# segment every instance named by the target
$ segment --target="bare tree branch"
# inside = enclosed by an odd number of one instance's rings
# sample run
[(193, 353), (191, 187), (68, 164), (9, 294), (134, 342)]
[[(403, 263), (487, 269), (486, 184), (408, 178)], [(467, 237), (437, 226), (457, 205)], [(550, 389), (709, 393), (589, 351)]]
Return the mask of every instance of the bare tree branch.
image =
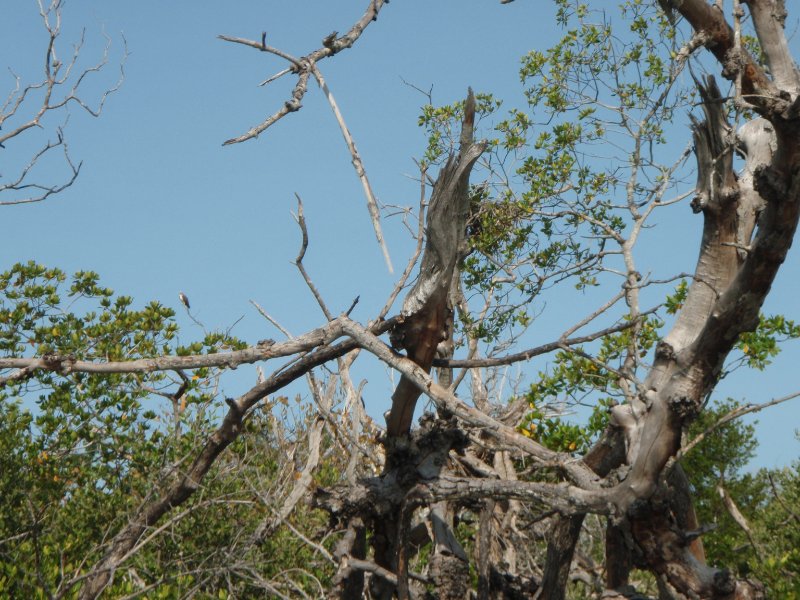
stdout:
[(766, 408), (780, 404), (796, 398), (800, 396), (800, 392), (797, 392), (781, 397), (759, 404), (748, 404), (734, 408), (705, 430), (696, 436), (688, 443), (682, 447), (675, 457), (675, 461), (679, 461), (689, 452), (706, 438), (710, 434), (714, 431), (730, 422), (747, 414), (758, 412)]
[(311, 69), (313, 74), (324, 93), (332, 109), (345, 141), (352, 159), (352, 164), (361, 183), (367, 200), (368, 209), (376, 237), (384, 256), (389, 272), (393, 274), (393, 267), (380, 225), (380, 215), (377, 201), (374, 194), (355, 143), (335, 100), (317, 65), (312, 62)]
[[(433, 365), (439, 367), (462, 368), (492, 367), (512, 364), (529, 360), (534, 357), (549, 353), (559, 349), (563, 349), (573, 346), (591, 342), (609, 335), (630, 329), (636, 324), (632, 321), (628, 321), (587, 335), (561, 339), (512, 354), (504, 356), (479, 359), (434, 359)], [(655, 312), (656, 308), (640, 313), (640, 319)]]
[[(418, 280), (405, 299), (403, 307), (404, 322), (393, 333), (392, 344), (407, 350), (410, 357), (426, 371), (430, 370), (440, 342), (448, 338), (448, 322), (452, 328), (453, 307), (448, 305), (452, 281), (459, 262), (466, 254), (466, 230), (469, 211), (469, 178), (472, 167), (486, 148), (486, 142), (474, 142), (475, 98), (470, 88), (465, 105), (459, 152), (451, 156), (437, 178), (427, 215), (427, 238)], [(387, 431), (390, 436), (406, 435), (410, 427), (416, 403), (420, 393), (416, 387), (402, 377), (392, 397), (392, 406), (387, 422)]]
[[(16, 85), (0, 107), (0, 150), (8, 151), (10, 142), (35, 129), (43, 129), (45, 117), (63, 112), (69, 105), (76, 105), (93, 117), (99, 117), (109, 96), (116, 92), (125, 80), (124, 67), (128, 54), (124, 37), (119, 81), (103, 92), (93, 106), (82, 95), (84, 84), (90, 76), (103, 70), (108, 64), (112, 40), (105, 35), (107, 41), (101, 57), (98, 62), (79, 71), (79, 60), (83, 46), (83, 32), (66, 63), (57, 57), (64, 0), (50, 0), (47, 5), (43, 0), (38, 0), (39, 11), (48, 39), (45, 55), (44, 78), (38, 82), (23, 84), (21, 77), (15, 75)], [(75, 163), (71, 157), (64, 132), (68, 119), (64, 118), (64, 124), (56, 129), (55, 138), (46, 141), (14, 177), (5, 176), (6, 181), (0, 185), (0, 206), (40, 202), (71, 187), (80, 173), (81, 163)], [(69, 172), (65, 180), (59, 183), (46, 183), (38, 178), (37, 169), (43, 158), (56, 148), (62, 148), (65, 163)], [(5, 134), (1, 131), (4, 125), (8, 128)]]
[[(378, 204), (352, 137), (339, 108), (318, 67), (318, 62), (352, 46), (371, 22), (376, 20), (386, 0), (370, 0), (367, 10), (358, 22), (344, 35), (339, 37), (335, 31), (323, 40), (323, 47), (314, 51), (299, 59), (270, 46), (266, 45), (266, 33), (262, 34), (261, 42), (220, 35), (221, 40), (244, 45), (278, 56), (292, 63), (289, 71), (298, 73), (298, 79), (291, 96), (278, 111), (244, 134), (226, 141), (223, 145), (239, 143), (256, 138), (270, 126), (291, 112), (295, 112), (302, 107), (302, 101), (307, 89), (309, 76), (313, 74), (328, 100), (346, 143), (357, 175), (362, 184), (367, 201), (368, 209), (375, 234), (390, 273), (394, 271), (381, 228)], [(261, 85), (275, 80), (288, 71), (284, 71), (264, 81)]]
[(261, 41), (256, 41), (223, 35), (218, 35), (219, 39), (233, 43), (244, 45), (268, 53), (273, 54), (291, 63), (291, 70), (298, 74), (298, 82), (295, 86), (291, 99), (285, 103), (286, 110), (282, 109), (241, 136), (227, 140), (224, 144), (240, 143), (257, 137), (271, 125), (284, 116), (301, 108), (302, 99), (307, 90), (308, 79), (311, 74), (313, 66), (321, 60), (328, 58), (352, 46), (370, 23), (377, 20), (380, 11), (386, 3), (385, 0), (369, 0), (368, 6), (364, 14), (350, 29), (346, 34), (338, 37), (338, 32), (334, 32), (323, 40), (323, 47), (315, 50), (300, 58), (296, 58), (291, 55), (271, 46), (266, 44), (266, 33), (262, 34)]
[[(71, 356), (47, 355), (37, 358), (0, 358), (0, 369), (15, 368), (23, 370), (0, 380), (0, 386), (28, 376), (34, 371), (40, 369), (66, 374), (75, 372), (92, 373), (141, 373), (159, 371), (213, 367), (235, 368), (241, 365), (293, 355), (311, 350), (329, 344), (342, 335), (342, 318), (337, 318), (326, 325), (298, 337), (282, 342), (271, 340), (264, 340), (255, 345), (242, 350), (204, 355), (176, 356), (165, 356), (125, 361), (98, 362), (78, 360)], [(376, 328), (384, 333), (400, 321), (399, 317), (393, 317), (380, 323)]]

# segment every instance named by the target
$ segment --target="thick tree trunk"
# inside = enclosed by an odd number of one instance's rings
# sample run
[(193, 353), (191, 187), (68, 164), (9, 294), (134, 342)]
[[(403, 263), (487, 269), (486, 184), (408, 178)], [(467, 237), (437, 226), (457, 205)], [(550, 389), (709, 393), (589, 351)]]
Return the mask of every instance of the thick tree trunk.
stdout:
[[(677, 593), (702, 598), (762, 598), (764, 589), (756, 583), (735, 580), (726, 572), (707, 568), (690, 550), (690, 539), (668, 511), (670, 491), (658, 485), (658, 476), (677, 448), (683, 423), (695, 414), (719, 377), (726, 357), (740, 334), (757, 326), (759, 311), (792, 242), (800, 208), (800, 130), (797, 69), (789, 53), (782, 27), (782, 3), (777, 0), (750, 0), (749, 4), (758, 36), (768, 61), (775, 69), (770, 79), (737, 42), (721, 11), (702, 0), (684, 0), (675, 7), (708, 42), (708, 47), (722, 63), (724, 76), (734, 79), (743, 96), (736, 101), (746, 101), (763, 116), (742, 127), (735, 142), (723, 115), (721, 95), (711, 79), (702, 90), (707, 121), (695, 124), (695, 142), (698, 161), (698, 194), (692, 207), (704, 215), (703, 241), (695, 277), (675, 327), (658, 347), (654, 365), (646, 381), (641, 406), (622, 407), (615, 416), (628, 427), (630, 469), (619, 500), (630, 521), (632, 534), (648, 566), (661, 577), (664, 585)], [(732, 172), (731, 154), (736, 142), (746, 161), (744, 173), (738, 180)]]
[[(735, 581), (721, 572), (704, 566), (701, 545), (687, 533), (691, 521), (677, 522), (669, 508), (677, 502), (687, 507), (688, 492), (680, 487), (659, 488), (659, 477), (668, 460), (678, 451), (683, 425), (699, 411), (703, 400), (718, 380), (725, 358), (741, 333), (755, 328), (761, 306), (790, 245), (796, 228), (800, 201), (800, 148), (798, 112), (793, 105), (797, 92), (797, 72), (785, 66), (785, 57), (772, 57), (783, 73), (775, 78), (791, 88), (779, 94), (773, 82), (745, 55), (742, 70), (728, 75), (741, 78), (744, 94), (767, 93), (752, 101), (766, 118), (747, 122), (735, 136), (725, 117), (722, 96), (712, 77), (700, 88), (706, 120), (694, 123), (695, 147), (698, 163), (697, 194), (691, 208), (704, 216), (703, 238), (695, 275), (674, 327), (658, 346), (655, 361), (636, 401), (612, 409), (612, 421), (625, 432), (627, 458), (630, 469), (616, 491), (616, 501), (628, 520), (623, 530), (629, 531), (646, 566), (662, 577), (665, 586), (679, 593), (705, 598), (756, 598), (763, 592), (757, 584)], [(579, 531), (579, 515), (555, 526), (544, 581), (551, 598), (563, 598), (567, 569)], [(732, 51), (733, 37), (719, 10), (701, 1), (685, 0), (678, 9), (697, 28)], [(626, 585), (631, 559), (621, 530), (610, 531), (607, 584), (613, 588)], [(745, 157), (745, 169), (739, 178), (733, 171), (733, 152), (736, 147)], [(759, 36), (777, 35), (773, 22), (762, 14)], [(768, 44), (777, 55), (786, 50), (783, 43)], [(752, 2), (754, 13), (764, 9), (765, 2)], [(719, 56), (721, 48), (713, 46), (712, 51)]]
[[(730, 157), (734, 143), (722, 111), (721, 95), (711, 79), (702, 90), (707, 121), (695, 124), (695, 139), (698, 161), (698, 195), (692, 207), (704, 213), (705, 221), (701, 253), (693, 283), (675, 327), (659, 346), (654, 366), (645, 384), (643, 415), (634, 414), (629, 434), (630, 473), (621, 506), (629, 506), (632, 532), (650, 567), (678, 592), (705, 598), (759, 598), (764, 592), (757, 584), (734, 580), (724, 572), (708, 569), (689, 552), (686, 537), (665, 509), (666, 491), (658, 488), (658, 474), (677, 449), (682, 424), (696, 413), (719, 377), (725, 359), (740, 334), (757, 326), (759, 311), (790, 246), (796, 229), (800, 204), (800, 149), (796, 70), (785, 66), (790, 59), (781, 28), (773, 26), (780, 15), (773, 10), (770, 18), (756, 14), (780, 3), (751, 0), (755, 25), (765, 51), (772, 54), (770, 64), (782, 65), (772, 81), (738, 48), (732, 47), (719, 26), (718, 11), (699, 1), (687, 0), (678, 8), (697, 30), (717, 36), (720, 44), (727, 44), (726, 56), (735, 51), (742, 63), (727, 75), (740, 81), (744, 96), (770, 123), (758, 118), (740, 129), (737, 142), (747, 164), (742, 177), (735, 180)], [(712, 51), (719, 57), (720, 46), (712, 46)], [(756, 222), (759, 230), (752, 238)]]

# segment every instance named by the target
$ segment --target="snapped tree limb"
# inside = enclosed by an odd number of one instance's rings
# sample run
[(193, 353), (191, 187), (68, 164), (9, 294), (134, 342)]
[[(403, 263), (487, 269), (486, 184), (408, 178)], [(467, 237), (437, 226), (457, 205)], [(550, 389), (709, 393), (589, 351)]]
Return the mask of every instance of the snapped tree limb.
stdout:
[[(402, 312), (403, 320), (392, 332), (392, 346), (405, 349), (409, 357), (427, 373), (431, 369), (439, 344), (447, 338), (447, 322), (451, 318), (453, 307), (448, 305), (448, 295), (459, 263), (466, 254), (466, 231), (469, 212), (469, 178), (472, 167), (485, 149), (486, 142), (474, 142), (475, 99), (470, 89), (465, 103), (458, 155), (451, 156), (441, 171), (434, 186), (426, 222), (426, 242), (417, 282), (405, 299)], [(420, 395), (419, 388), (403, 376), (392, 397), (392, 406), (387, 421), (387, 433), (391, 436), (406, 435), (410, 428), (417, 399)]]

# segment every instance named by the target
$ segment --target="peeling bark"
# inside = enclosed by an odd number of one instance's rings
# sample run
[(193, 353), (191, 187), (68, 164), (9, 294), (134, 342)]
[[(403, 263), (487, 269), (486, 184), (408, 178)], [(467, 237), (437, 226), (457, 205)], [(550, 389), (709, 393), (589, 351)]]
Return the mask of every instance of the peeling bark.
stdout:
[[(427, 372), (431, 369), (439, 344), (448, 338), (447, 325), (452, 322), (452, 308), (448, 302), (452, 281), (458, 265), (465, 255), (467, 220), (469, 213), (469, 178), (472, 167), (485, 149), (485, 142), (474, 142), (473, 137), (475, 110), (474, 97), (471, 90), (465, 103), (459, 153), (450, 158), (440, 173), (434, 188), (428, 210), (426, 232), (426, 244), (417, 282), (404, 301), (402, 313), (404, 321), (393, 330), (392, 340), (393, 346), (406, 350), (409, 357)], [(387, 433), (390, 437), (406, 435), (410, 428), (416, 403), (422, 392), (403, 376), (393, 395), (391, 411), (387, 419)]]
[[(729, 160), (731, 142), (724, 148), (728, 127), (711, 109), (719, 103), (719, 95), (710, 80), (704, 91), (707, 121), (694, 124), (699, 176), (698, 193), (700, 200), (692, 206), (704, 214), (703, 239), (695, 277), (675, 327), (659, 346), (654, 366), (645, 383), (646, 414), (638, 417), (629, 433), (631, 466), (625, 485), (621, 486), (620, 507), (628, 507), (632, 534), (649, 568), (662, 576), (665, 584), (684, 594), (696, 594), (700, 598), (759, 597), (758, 586), (736, 581), (726, 572), (708, 568), (690, 550), (685, 531), (669, 517), (670, 493), (657, 485), (661, 470), (678, 447), (683, 424), (699, 410), (704, 397), (715, 385), (726, 357), (741, 333), (756, 327), (759, 310), (790, 245), (797, 222), (798, 194), (787, 189), (781, 198), (765, 193), (767, 186), (761, 179), (782, 160), (771, 152), (772, 142), (763, 140), (769, 129), (761, 128), (759, 141), (751, 140), (753, 125), (743, 132), (746, 172), (754, 174), (752, 190), (747, 179), (735, 183)], [(753, 240), (749, 239), (760, 211), (759, 228)]]
[[(371, 543), (377, 566), (397, 575), (397, 586), (400, 597), (408, 593), (408, 564), (413, 552), (415, 534), (411, 529), (408, 517), (416, 506), (427, 503), (425, 499), (408, 502), (414, 487), (420, 482), (447, 479), (440, 474), (451, 448), (462, 448), (466, 441), (463, 433), (453, 422), (430, 417), (423, 420), (421, 427), (393, 448), (396, 467), (378, 477), (362, 478), (354, 485), (347, 485), (329, 489), (320, 487), (316, 490), (312, 500), (313, 505), (324, 510), (339, 522), (350, 522), (351, 518), (361, 519), (372, 531)], [(370, 582), (370, 594), (376, 598), (390, 598), (396, 591), (395, 584), (383, 578), (373, 577)], [(438, 543), (454, 552), (455, 547), (446, 541), (446, 516), (439, 536)], [(459, 554), (464, 558), (463, 549)]]
[(777, 88), (749, 53), (735, 47), (733, 30), (726, 20), (725, 15), (716, 5), (709, 4), (706, 0), (683, 0), (674, 7), (692, 26), (697, 33), (705, 34), (705, 46), (715, 56), (722, 68), (722, 75), (728, 79), (735, 79), (738, 73), (742, 73), (742, 89), (747, 99), (758, 105), (766, 105), (769, 99), (777, 95)]
[[(607, 597), (636, 597), (628, 585), (629, 572), (636, 567), (648, 569), (657, 576), (662, 597), (740, 600), (763, 597), (763, 587), (706, 564), (697, 521), (691, 506), (688, 483), (679, 467), (665, 475), (664, 469), (679, 447), (683, 427), (695, 416), (719, 378), (725, 359), (740, 335), (756, 326), (761, 306), (792, 242), (800, 210), (800, 108), (795, 104), (799, 78), (783, 38), (779, 1), (749, 1), (758, 35), (772, 39), (764, 44), (772, 71), (770, 76), (740, 47), (721, 10), (702, 0), (686, 0), (674, 6), (695, 28), (749, 104), (762, 116), (734, 132), (726, 119), (723, 95), (711, 76), (698, 83), (705, 119), (692, 121), (699, 182), (692, 209), (703, 217), (703, 232), (696, 269), (675, 325), (658, 345), (652, 367), (636, 392), (630, 403), (612, 408), (609, 432), (579, 466), (517, 438), (490, 417), (466, 406), (428, 376), (437, 352), (449, 338), (453, 307), (449, 297), (464, 247), (469, 171), (483, 148), (472, 142), (472, 99), (467, 100), (459, 155), (450, 159), (437, 180), (428, 214), (427, 241), (419, 278), (404, 304), (403, 323), (394, 329), (392, 343), (407, 352), (409, 360), (393, 355), (354, 325), (347, 330), (365, 348), (402, 373), (387, 422), (387, 468), (382, 478), (365, 491), (356, 491), (337, 507), (327, 500), (322, 503), (334, 514), (362, 514), (372, 511), (376, 563), (397, 574), (398, 597), (408, 598), (408, 543), (411, 516), (417, 506), (432, 506), (434, 552), (430, 563), (433, 579), (442, 597), (463, 596), (464, 560), (453, 536), (449, 501), (481, 507), (477, 556), (480, 598), (523, 595), (562, 599), (585, 511), (608, 515), (606, 570)], [(443, 415), (452, 414), (469, 426), (485, 425), (485, 439), (500, 440), (544, 462), (549, 456), (574, 485), (522, 482), (468, 453), (463, 460), (483, 478), (460, 477), (426, 463), (414, 446), (421, 438), (409, 434), (415, 405), (421, 393), (429, 394)], [(515, 575), (513, 562), (496, 569), (499, 549), (493, 546), (498, 514), (512, 514), (511, 501), (542, 502), (558, 513), (549, 537), (547, 561), (541, 584)], [(733, 168), (734, 151), (744, 156), (745, 168), (738, 177)], [(388, 598), (394, 591), (385, 586), (372, 595)], [(367, 509), (367, 498), (381, 508)]]
[[(453, 308), (450, 296), (458, 265), (466, 253), (466, 234), (469, 211), (469, 178), (472, 167), (485, 149), (485, 142), (474, 142), (475, 101), (471, 89), (465, 102), (459, 152), (451, 157), (441, 171), (435, 184), (427, 214), (426, 227), (426, 242), (417, 282), (405, 299), (402, 312), (403, 320), (391, 333), (392, 346), (406, 350), (409, 358), (429, 374), (441, 343), (451, 338), (452, 330)], [(392, 407), (387, 418), (387, 461), (385, 475), (391, 476), (403, 460), (403, 444), (400, 439), (408, 435), (417, 401), (422, 392), (416, 384), (403, 375), (392, 397)], [(396, 542), (401, 525), (394, 516), (376, 523), (375, 550), (376, 562), (383, 567), (403, 573), (407, 568), (407, 563), (397, 564), (398, 548)], [(452, 555), (445, 556), (438, 554), (438, 574), (447, 587), (452, 575), (456, 579), (463, 577), (457, 564), (450, 565)], [(391, 592), (383, 584), (381, 589), (373, 590), (377, 597), (387, 597)], [(408, 593), (405, 587), (406, 577), (399, 577), (401, 598)]]

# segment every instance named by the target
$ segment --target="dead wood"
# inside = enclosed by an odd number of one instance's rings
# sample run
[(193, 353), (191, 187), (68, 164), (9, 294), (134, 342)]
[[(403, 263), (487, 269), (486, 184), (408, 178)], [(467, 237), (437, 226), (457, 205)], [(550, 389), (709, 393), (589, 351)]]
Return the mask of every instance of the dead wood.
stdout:
[[(469, 215), (469, 177), (473, 166), (485, 149), (485, 142), (474, 142), (475, 101), (471, 89), (465, 102), (459, 152), (450, 158), (440, 172), (433, 190), (426, 221), (426, 242), (417, 282), (405, 299), (402, 312), (404, 321), (392, 331), (392, 343), (396, 348), (405, 350), (410, 358), (427, 372), (431, 369), (438, 345), (449, 337), (448, 325), (451, 321), (453, 308), (448, 301), (454, 273), (466, 253), (467, 220)], [(391, 437), (408, 434), (417, 400), (422, 392), (403, 376), (393, 395), (391, 411), (387, 419), (387, 434)]]

